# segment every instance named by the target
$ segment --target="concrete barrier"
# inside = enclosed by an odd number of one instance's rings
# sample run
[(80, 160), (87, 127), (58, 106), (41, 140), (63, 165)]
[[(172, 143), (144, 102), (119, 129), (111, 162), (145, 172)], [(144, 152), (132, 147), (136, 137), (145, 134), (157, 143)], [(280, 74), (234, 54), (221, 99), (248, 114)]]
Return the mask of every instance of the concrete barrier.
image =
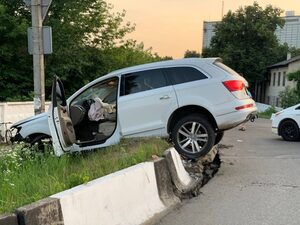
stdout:
[(17, 209), (16, 212), (18, 216), (18, 219), (19, 225), (62, 225), (64, 224), (59, 200), (51, 198), (46, 198), (31, 204), (22, 207)]
[[(180, 204), (180, 199), (184, 196), (196, 196), (195, 192), (201, 187), (202, 176), (197, 177), (194, 172), (193, 178), (188, 174), (185, 168), (180, 156), (174, 148), (169, 148), (165, 154), (166, 158), (159, 158), (152, 162), (142, 163), (95, 180), (51, 196), (47, 198), (26, 206), (17, 209), (15, 214), (4, 215), (0, 216), (0, 225), (107, 225), (144, 225), (155, 224), (162, 216), (175, 207)], [(197, 173), (206, 173), (204, 165), (204, 170), (198, 171), (198, 163), (203, 162), (204, 164), (213, 160), (217, 150), (213, 150), (208, 156), (203, 158), (189, 168), (196, 168)], [(174, 195), (180, 193), (178, 196)]]
[(197, 186), (201, 185), (201, 179), (198, 177), (191, 177), (185, 169), (181, 158), (177, 151), (173, 148), (169, 148), (165, 153), (165, 155), (173, 182), (176, 188), (176, 192), (177, 196), (181, 198), (190, 197), (193, 195), (193, 191)]
[(141, 224), (152, 218), (156, 214), (166, 210), (166, 206), (160, 198), (158, 191), (157, 184), (153, 162), (147, 162), (123, 170), (95, 180), (88, 183), (57, 194), (50, 197), (59, 199), (62, 209), (65, 225), (96, 225), (103, 224), (120, 225)]
[(5, 215), (0, 215), (0, 225), (18, 225), (17, 216), (14, 214), (3, 214)]

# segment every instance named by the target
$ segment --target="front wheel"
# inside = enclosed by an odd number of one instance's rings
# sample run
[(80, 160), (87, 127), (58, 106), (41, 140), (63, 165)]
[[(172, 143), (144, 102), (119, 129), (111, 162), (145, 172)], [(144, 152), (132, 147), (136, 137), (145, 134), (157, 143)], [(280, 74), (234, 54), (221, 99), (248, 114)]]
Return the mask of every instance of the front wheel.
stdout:
[(287, 141), (298, 141), (300, 136), (299, 132), (299, 128), (297, 124), (293, 121), (291, 120), (287, 120), (283, 122), (282, 123), (280, 126), (280, 133), (283, 139)]
[(195, 159), (207, 154), (215, 144), (215, 133), (213, 127), (205, 117), (198, 115), (191, 115), (183, 118), (177, 122), (172, 130), (171, 135), (172, 141), (174, 144), (176, 150), (182, 155), (188, 158)]
[(51, 137), (47, 135), (43, 134), (41, 134), (35, 137), (30, 141), (30, 145), (35, 151), (43, 153), (47, 152), (51, 147), (52, 145)]

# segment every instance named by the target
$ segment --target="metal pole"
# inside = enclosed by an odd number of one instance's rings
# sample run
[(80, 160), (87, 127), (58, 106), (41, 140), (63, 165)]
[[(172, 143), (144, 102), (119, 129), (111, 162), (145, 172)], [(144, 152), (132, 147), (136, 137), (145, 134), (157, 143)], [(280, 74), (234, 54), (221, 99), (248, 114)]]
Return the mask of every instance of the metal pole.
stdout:
[(45, 84), (44, 61), (43, 43), (42, 24), (41, 0), (31, 0), (32, 25), (33, 45), (33, 65), (34, 87), (34, 110), (35, 114), (39, 114), (45, 111)]

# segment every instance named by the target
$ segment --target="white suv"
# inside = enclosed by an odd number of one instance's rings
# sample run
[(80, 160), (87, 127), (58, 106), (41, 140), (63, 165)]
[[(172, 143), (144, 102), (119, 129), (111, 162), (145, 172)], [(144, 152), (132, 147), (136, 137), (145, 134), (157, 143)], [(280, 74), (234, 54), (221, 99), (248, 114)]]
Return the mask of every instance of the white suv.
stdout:
[(158, 62), (131, 67), (112, 72), (89, 83), (74, 94), (67, 101), (64, 95), (62, 82), (57, 76), (53, 82), (52, 95), (52, 105), (49, 109), (49, 125), (56, 155), (61, 155), (67, 152), (71, 152), (99, 148), (117, 143), (121, 137), (136, 137), (155, 136), (170, 137), (177, 151), (184, 156), (190, 158), (197, 158), (207, 153), (217, 143), (221, 140), (224, 131), (232, 128), (249, 119), (256, 111), (255, 103), (248, 93), (246, 88), (248, 84), (246, 80), (231, 69), (223, 64), (219, 58), (191, 58)]

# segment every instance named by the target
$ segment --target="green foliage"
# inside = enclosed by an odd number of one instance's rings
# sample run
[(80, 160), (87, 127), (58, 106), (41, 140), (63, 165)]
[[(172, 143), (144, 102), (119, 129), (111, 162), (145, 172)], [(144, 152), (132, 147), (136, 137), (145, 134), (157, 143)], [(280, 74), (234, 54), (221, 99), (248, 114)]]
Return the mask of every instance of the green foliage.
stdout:
[(258, 113), (258, 117), (261, 118), (270, 119), (272, 114), (277, 112), (277, 111), (273, 106), (271, 107), (270, 107), (266, 110), (263, 112)]
[(267, 66), (285, 59), (288, 48), (287, 45), (281, 46), (278, 42), (274, 32), (278, 26), (282, 27), (284, 25), (284, 21), (280, 16), (283, 10), (269, 5), (264, 9), (255, 2), (252, 5), (240, 8), (235, 12), (230, 11), (225, 15), (220, 23), (216, 25), (215, 31), (215, 35), (212, 39), (210, 48), (203, 50), (203, 57), (213, 56), (214, 57), (221, 57), (225, 63), (234, 69), (239, 73), (243, 74), (250, 83), (253, 83), (257, 81), (264, 80), (267, 72)]
[(201, 54), (198, 52), (194, 50), (186, 50), (184, 54), (184, 58), (190, 58), (194, 57), (199, 58), (201, 57)]
[(292, 48), (288, 48), (290, 49), (287, 51), (291, 53), (291, 57), (295, 57), (300, 55), (300, 48), (290, 47)]
[[(115, 69), (127, 66), (154, 61), (160, 59), (158, 55), (152, 53), (151, 49), (145, 50), (142, 44), (138, 44), (134, 41), (126, 41), (125, 36), (134, 30), (134, 26), (129, 23), (124, 21), (125, 15), (125, 11), (114, 13), (112, 11), (112, 6), (103, 0), (86, 0), (82, 1), (72, 0), (53, 0), (49, 10), (49, 13), (44, 22), (44, 26), (51, 26), (53, 31), (53, 54), (45, 56), (46, 98), (50, 98), (52, 79), (53, 75), (60, 76), (65, 86), (66, 94), (69, 95), (73, 93), (85, 84), (91, 81), (95, 78), (103, 75)], [(27, 52), (27, 28), (31, 23), (31, 14), (25, 7), (23, 0), (0, 0), (0, 101), (13, 100), (32, 100), (33, 82), (32, 57)]]
[(32, 62), (31, 57), (28, 55), (26, 43), (27, 43), (27, 35), (26, 31), (28, 26), (28, 22), (25, 18), (17, 16), (9, 7), (0, 0), (0, 102), (10, 97), (17, 95), (22, 96), (26, 96), (33, 89), (33, 85), (32, 78), (33, 77), (31, 68)]
[(298, 104), (300, 101), (300, 95), (296, 88), (291, 88), (288, 86), (287, 86), (284, 91), (280, 92), (279, 97), (280, 97), (281, 105), (284, 109), (285, 108)]
[(300, 70), (298, 70), (298, 71), (287, 74), (289, 82), (290, 81), (294, 81), (296, 82), (296, 86), (295, 90), (296, 94), (300, 97)]
[(166, 148), (170, 148), (169, 143), (161, 139), (155, 138), (149, 139), (130, 139), (122, 140), (120, 144), (95, 151), (57, 157), (50, 152), (45, 154), (37, 153), (23, 145), (14, 146), (12, 149), (7, 146), (0, 146), (0, 214), (12, 211), (19, 207), (49, 196), (80, 184), (84, 184), (91, 180), (148, 160), (151, 160), (153, 155), (161, 156)]

